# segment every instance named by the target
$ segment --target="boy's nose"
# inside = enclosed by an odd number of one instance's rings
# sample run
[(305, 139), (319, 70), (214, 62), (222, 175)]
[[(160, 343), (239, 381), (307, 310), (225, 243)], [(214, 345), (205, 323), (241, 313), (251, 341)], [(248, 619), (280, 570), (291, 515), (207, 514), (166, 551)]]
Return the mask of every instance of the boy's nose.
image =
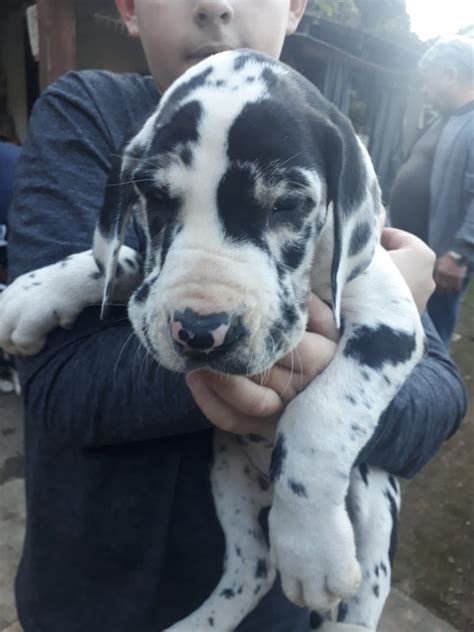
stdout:
[(198, 0), (194, 13), (194, 17), (199, 26), (204, 26), (218, 22), (225, 24), (229, 23), (233, 15), (233, 10), (230, 2), (226, 0)]

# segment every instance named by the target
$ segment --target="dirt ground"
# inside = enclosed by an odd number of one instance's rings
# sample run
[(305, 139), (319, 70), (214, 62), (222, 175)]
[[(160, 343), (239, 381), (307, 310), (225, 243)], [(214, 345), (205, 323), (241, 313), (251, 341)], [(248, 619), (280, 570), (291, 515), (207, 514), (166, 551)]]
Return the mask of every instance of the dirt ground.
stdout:
[(474, 632), (474, 537), (473, 467), (474, 457), (474, 283), (471, 283), (468, 294), (465, 298), (457, 331), (462, 337), (452, 344), (452, 353), (461, 370), (469, 396), (470, 404), (467, 416), (460, 430), (443, 448), (437, 456), (414, 480), (403, 483), (402, 515), (394, 585), (456, 628), (460, 632)]

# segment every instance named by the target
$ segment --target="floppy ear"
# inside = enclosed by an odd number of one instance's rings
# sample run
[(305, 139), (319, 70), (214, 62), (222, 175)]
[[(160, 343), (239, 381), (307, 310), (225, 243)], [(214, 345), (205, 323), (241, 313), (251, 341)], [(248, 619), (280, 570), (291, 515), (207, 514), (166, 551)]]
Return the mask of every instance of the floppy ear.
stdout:
[(93, 255), (99, 269), (105, 277), (104, 291), (102, 300), (101, 319), (106, 315), (107, 307), (110, 302), (117, 268), (117, 259), (132, 212), (138, 198), (136, 191), (131, 181), (132, 176), (128, 169), (123, 168), (124, 159), (120, 156), (113, 158), (105, 190), (104, 200), (94, 234), (93, 247)]
[(334, 240), (331, 274), (331, 282), (333, 311), (337, 327), (340, 327), (341, 296), (345, 283), (359, 275), (370, 264), (379, 236), (377, 219), (382, 211), (381, 194), (374, 168), (367, 151), (356, 135), (349, 120), (334, 109), (326, 130), (325, 154), (327, 186), (327, 203), (332, 205)]

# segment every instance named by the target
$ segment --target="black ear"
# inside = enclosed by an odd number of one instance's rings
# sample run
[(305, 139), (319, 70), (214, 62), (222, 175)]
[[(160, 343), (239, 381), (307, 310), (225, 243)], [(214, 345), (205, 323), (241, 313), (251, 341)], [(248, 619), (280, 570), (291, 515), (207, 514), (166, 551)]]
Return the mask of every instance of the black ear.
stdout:
[(105, 190), (104, 200), (94, 234), (93, 254), (99, 269), (105, 276), (105, 283), (102, 304), (101, 318), (105, 315), (107, 306), (110, 302), (117, 265), (118, 254), (134, 207), (138, 200), (138, 195), (132, 181), (133, 177), (131, 169), (125, 167), (126, 159), (121, 156), (114, 156), (112, 162)]
[(345, 283), (355, 277), (366, 268), (372, 259), (375, 247), (379, 239), (378, 226), (378, 217), (382, 211), (381, 194), (374, 168), (367, 151), (356, 135), (349, 120), (334, 109), (331, 114), (325, 133), (325, 158), (327, 189), (327, 203), (332, 205), (332, 211), (334, 231), (334, 241), (331, 277), (333, 312), (337, 326), (340, 327), (341, 294)]

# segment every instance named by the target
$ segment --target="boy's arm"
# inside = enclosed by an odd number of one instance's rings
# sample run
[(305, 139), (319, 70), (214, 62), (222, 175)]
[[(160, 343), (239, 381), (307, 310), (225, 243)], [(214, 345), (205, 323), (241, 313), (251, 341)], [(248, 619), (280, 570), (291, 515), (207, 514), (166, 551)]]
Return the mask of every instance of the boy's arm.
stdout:
[[(44, 350), (34, 358), (20, 360), (18, 364), (27, 407), (36, 423), (55, 439), (86, 445), (131, 441), (202, 429), (208, 425), (195, 405), (183, 379), (156, 367), (135, 340), (125, 309), (115, 309), (106, 322), (100, 322), (98, 308), (89, 308), (79, 319), (71, 331), (57, 330), (51, 335)], [(91, 86), (78, 74), (64, 77), (54, 84), (37, 103), (31, 121), (30, 132), (19, 163), (15, 198), (10, 218), (9, 264), (12, 277), (57, 261), (75, 252), (89, 249), (96, 220), (102, 201), (111, 155), (120, 143), (89, 93)], [(111, 109), (121, 95), (111, 93)], [(97, 91), (115, 88), (98, 84)], [(129, 129), (130, 121), (123, 120), (123, 128)], [(115, 129), (122, 123), (116, 120)]]
[(49, 336), (45, 349), (37, 356), (17, 361), (24, 392), (25, 404), (32, 412), (36, 422), (53, 440), (76, 443), (82, 447), (136, 441), (196, 431), (209, 428), (210, 424), (196, 406), (182, 376), (160, 368), (147, 354), (133, 333), (125, 308), (113, 308), (106, 322), (99, 321), (99, 307), (90, 307), (83, 312), (71, 331), (57, 329)]
[(466, 413), (467, 401), (463, 384), (458, 369), (451, 359), (428, 316), (424, 314), (423, 319), (428, 345), (426, 357), (417, 365), (404, 385), (383, 415), (371, 439), (359, 455), (358, 462), (382, 468), (398, 476), (410, 478), (417, 474), (437, 452), (445, 440), (455, 433)]

